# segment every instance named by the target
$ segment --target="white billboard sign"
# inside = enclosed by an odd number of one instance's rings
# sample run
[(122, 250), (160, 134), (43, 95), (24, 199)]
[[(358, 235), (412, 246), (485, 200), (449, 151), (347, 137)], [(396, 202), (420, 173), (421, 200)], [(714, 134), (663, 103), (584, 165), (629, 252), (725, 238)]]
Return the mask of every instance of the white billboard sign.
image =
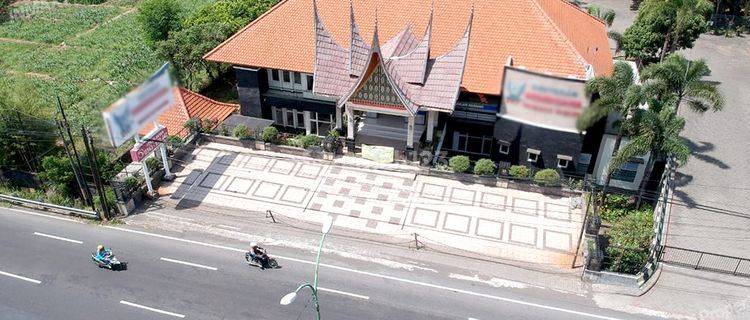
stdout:
[(557, 77), (511, 67), (505, 67), (503, 84), (502, 103), (498, 116), (515, 121), (549, 129), (568, 132), (578, 132), (575, 121), (590, 104), (590, 96), (586, 94), (585, 81), (581, 80)]
[(168, 71), (169, 64), (165, 64), (161, 69), (154, 74), (144, 83), (111, 106), (106, 110), (102, 112), (110, 141), (114, 147), (119, 146), (132, 137), (145, 125), (156, 120), (158, 116), (168, 109), (174, 103), (174, 97), (172, 80)]

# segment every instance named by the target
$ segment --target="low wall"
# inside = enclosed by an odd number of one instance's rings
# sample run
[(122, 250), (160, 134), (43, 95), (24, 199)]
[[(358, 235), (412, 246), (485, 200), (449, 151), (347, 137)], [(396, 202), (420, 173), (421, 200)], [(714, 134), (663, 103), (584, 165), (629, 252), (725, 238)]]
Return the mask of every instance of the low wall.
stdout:
[(265, 150), (298, 156), (309, 157), (317, 159), (333, 160), (333, 155), (329, 153), (324, 152), (321, 147), (306, 149), (305, 148), (267, 143), (257, 140), (247, 139), (249, 140), (242, 140), (232, 137), (208, 134), (201, 134), (202, 141), (218, 143), (248, 148), (255, 150)]
[(565, 197), (573, 197), (582, 195), (580, 191), (572, 190), (566, 188), (562, 186), (552, 187), (540, 186), (536, 185), (529, 179), (513, 179), (512, 177), (494, 176), (483, 176), (463, 173), (459, 173), (431, 168), (420, 168), (419, 174), (428, 176), (432, 176), (458, 180), (472, 183), (511, 189), (542, 194), (550, 196)]

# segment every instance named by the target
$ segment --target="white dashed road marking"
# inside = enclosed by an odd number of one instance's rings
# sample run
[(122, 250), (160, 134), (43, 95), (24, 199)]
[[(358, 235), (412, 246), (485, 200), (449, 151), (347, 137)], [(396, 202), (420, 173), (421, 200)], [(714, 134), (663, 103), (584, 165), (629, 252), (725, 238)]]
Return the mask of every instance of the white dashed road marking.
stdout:
[(0, 270), (0, 275), (3, 275), (14, 278), (29, 282), (37, 284), (41, 284), (41, 281), (25, 277), (9, 273), (1, 271)]
[(36, 232), (33, 234), (44, 237), (58, 240), (73, 243), (80, 244), (84, 243), (82, 241), (70, 239), (62, 237), (52, 235)]
[(161, 257), (160, 260), (174, 263), (195, 267), (216, 271), (219, 270), (215, 267), (208, 266), (184, 261), (172, 259)]
[(318, 291), (329, 292), (344, 295), (352, 297), (367, 300), (371, 299), (370, 298), (370, 297), (362, 295), (347, 292), (331, 289), (324, 288), (322, 287), (318, 287)]
[(185, 318), (185, 315), (167, 311), (150, 307), (145, 306), (137, 304), (123, 300), (121, 300), (120, 303), (126, 305), (146, 310), (158, 313), (172, 316), (180, 318)]

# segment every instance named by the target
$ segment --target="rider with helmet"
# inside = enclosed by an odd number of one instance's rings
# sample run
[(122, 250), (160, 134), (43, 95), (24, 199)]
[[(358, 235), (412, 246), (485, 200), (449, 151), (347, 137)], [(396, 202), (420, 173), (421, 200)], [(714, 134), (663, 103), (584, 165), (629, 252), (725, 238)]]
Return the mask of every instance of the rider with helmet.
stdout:
[(112, 252), (108, 250), (101, 244), (97, 246), (96, 259), (104, 263), (108, 264), (110, 263), (109, 258)]
[(252, 241), (250, 250), (248, 253), (251, 258), (255, 261), (259, 261), (261, 269), (263, 269), (267, 268), (269, 259), (264, 248), (260, 247), (257, 242), (253, 242)]

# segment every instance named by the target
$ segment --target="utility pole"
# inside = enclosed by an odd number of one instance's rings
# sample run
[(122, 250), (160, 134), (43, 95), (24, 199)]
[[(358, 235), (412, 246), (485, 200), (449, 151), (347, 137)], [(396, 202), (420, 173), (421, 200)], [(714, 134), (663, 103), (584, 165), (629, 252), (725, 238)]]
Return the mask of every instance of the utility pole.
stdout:
[(67, 139), (66, 139), (62, 128), (63, 126), (61, 122), (55, 119), (57, 125), (60, 136), (63, 142), (63, 146), (70, 163), (79, 188), (80, 193), (86, 204), (91, 206), (94, 211), (96, 211), (92, 202), (91, 204), (86, 196), (86, 184), (85, 179), (82, 174), (79, 167), (77, 167), (69, 148)]
[(102, 209), (101, 218), (106, 221), (110, 220), (109, 219), (109, 209), (106, 200), (106, 196), (103, 184), (102, 183), (100, 173), (98, 167), (97, 155), (90, 137), (90, 132), (82, 125), (81, 130), (84, 141), (85, 148), (88, 155), (88, 160), (90, 168), (93, 178), (96, 190), (98, 192)]
[[(58, 108), (60, 112), (63, 119), (61, 124), (64, 128), (66, 132), (72, 148), (72, 152), (75, 158), (75, 163), (74, 167), (76, 167), (80, 174), (80, 180), (84, 201), (88, 203), (94, 209), (93, 199), (90, 190), (87, 185), (83, 172), (83, 167), (81, 163), (79, 155), (75, 145), (65, 113), (59, 96), (57, 96)], [(65, 142), (65, 137), (63, 134), (63, 139)]]

